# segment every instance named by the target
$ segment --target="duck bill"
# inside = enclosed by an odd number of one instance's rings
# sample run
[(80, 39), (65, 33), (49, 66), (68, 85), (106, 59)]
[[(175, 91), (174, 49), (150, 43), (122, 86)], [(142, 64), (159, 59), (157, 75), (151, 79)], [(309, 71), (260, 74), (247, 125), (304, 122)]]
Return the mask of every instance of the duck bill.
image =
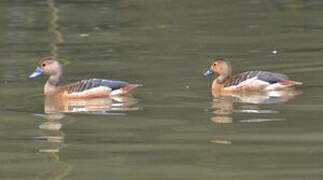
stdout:
[(43, 73), (39, 67), (37, 67), (35, 71), (28, 77), (30, 78), (34, 78), (43, 74)]
[(210, 75), (214, 74), (214, 73), (211, 69), (207, 71), (202, 75), (205, 77), (209, 76)]

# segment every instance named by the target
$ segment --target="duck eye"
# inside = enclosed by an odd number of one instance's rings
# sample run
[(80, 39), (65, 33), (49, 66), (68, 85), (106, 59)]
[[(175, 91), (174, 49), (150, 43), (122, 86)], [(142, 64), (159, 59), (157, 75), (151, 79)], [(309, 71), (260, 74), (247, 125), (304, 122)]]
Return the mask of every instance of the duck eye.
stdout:
[(45, 67), (46, 65), (47, 64), (42, 64), (42, 67)]

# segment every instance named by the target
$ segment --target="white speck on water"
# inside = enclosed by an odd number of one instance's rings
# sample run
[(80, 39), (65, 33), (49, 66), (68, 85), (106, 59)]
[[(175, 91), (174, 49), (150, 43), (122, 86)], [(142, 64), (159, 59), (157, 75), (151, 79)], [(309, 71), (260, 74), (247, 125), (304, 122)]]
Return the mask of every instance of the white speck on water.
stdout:
[(187, 84), (186, 89), (190, 89), (190, 86), (188, 85)]
[(273, 49), (272, 54), (278, 54), (278, 50), (274, 50)]
[(80, 37), (89, 37), (90, 35), (91, 34), (87, 34), (83, 33), (85, 34), (80, 34)]

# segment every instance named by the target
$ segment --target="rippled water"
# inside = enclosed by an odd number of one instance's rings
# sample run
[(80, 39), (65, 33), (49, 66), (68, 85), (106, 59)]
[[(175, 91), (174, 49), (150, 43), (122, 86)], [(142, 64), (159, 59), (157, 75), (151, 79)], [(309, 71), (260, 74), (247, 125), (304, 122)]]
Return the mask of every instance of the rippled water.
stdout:
[[(323, 3), (319, 0), (278, 0), (204, 1), (160, 0), (146, 1), (140, 0), (128, 1), (79, 0), (75, 1), (50, 0), (44, 1), (11, 0), (2, 3), (0, 7), (0, 38), (0, 91), (1, 95), (0, 112), (0, 179), (249, 179), (322, 179), (323, 131), (322, 111), (323, 107), (322, 83), (323, 69), (322, 55), (323, 17)], [(57, 56), (63, 61), (65, 74), (62, 84), (93, 77), (115, 79), (144, 84), (144, 86), (133, 91), (130, 96), (123, 99), (99, 99), (90, 101), (57, 101), (43, 98), (42, 90), (46, 77), (29, 80), (28, 76), (34, 69), (38, 60), (45, 56)], [(305, 83), (290, 94), (269, 97), (259, 94), (251, 96), (228, 96), (212, 97), (210, 90), (212, 79), (201, 77), (214, 57), (227, 57), (231, 59), (234, 73), (250, 70), (266, 70), (288, 74), (293, 79)]]

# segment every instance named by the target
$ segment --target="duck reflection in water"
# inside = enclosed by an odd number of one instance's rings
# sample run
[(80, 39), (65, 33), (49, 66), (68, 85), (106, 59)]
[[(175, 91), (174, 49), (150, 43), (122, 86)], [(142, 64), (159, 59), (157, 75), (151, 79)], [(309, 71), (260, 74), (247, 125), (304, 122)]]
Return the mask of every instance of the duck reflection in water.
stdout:
[[(213, 93), (212, 111), (214, 115), (211, 120), (216, 123), (232, 123), (234, 119), (230, 116), (235, 113), (245, 113), (262, 114), (266, 113), (267, 114), (275, 114), (279, 112), (275, 110), (266, 110), (261, 108), (261, 105), (268, 104), (277, 104), (286, 102), (291, 99), (297, 95), (301, 93), (297, 91), (287, 90), (282, 91), (257, 92), (233, 93), (229, 94)], [(253, 119), (239, 120), (239, 122), (255, 122), (276, 121), (281, 121), (285, 119), (281, 118), (270, 119), (266, 118), (256, 118), (258, 119)]]
[(135, 98), (123, 96), (115, 96), (102, 98), (80, 99), (63, 99), (49, 96), (45, 98), (45, 105), (44, 110), (46, 114), (61, 113), (84, 113), (91, 114), (114, 115), (120, 115), (123, 113), (112, 113), (115, 112), (136, 111), (140, 109), (139, 107), (135, 107), (137, 101)]
[(55, 176), (62, 174), (67, 174), (71, 171), (72, 167), (71, 165), (59, 159), (59, 151), (68, 145), (64, 141), (66, 135), (61, 129), (63, 125), (62, 120), (64, 118), (64, 125), (69, 124), (75, 122), (72, 116), (68, 116), (68, 114), (83, 114), (108, 115), (124, 115), (125, 112), (132, 111), (136, 111), (142, 109), (136, 106), (137, 100), (131, 97), (124, 96), (120, 97), (115, 96), (113, 97), (104, 98), (84, 99), (64, 99), (52, 97), (45, 97), (44, 108), (45, 114), (37, 115), (47, 120), (38, 126), (41, 129), (39, 137), (34, 137), (34, 141), (40, 142), (38, 149), (39, 149), (39, 152), (47, 154), (49, 159), (53, 161), (55, 166), (51, 169), (53, 170), (41, 174), (41, 177), (48, 177)]
[(139, 107), (135, 107), (137, 103), (137, 100), (133, 98), (124, 96), (120, 97), (115, 96), (115, 97), (102, 98), (86, 99), (64, 99), (52, 97), (45, 97), (44, 109), (45, 113), (36, 115), (43, 118), (47, 121), (39, 125), (41, 135), (37, 137), (33, 137), (35, 142), (40, 142), (38, 149), (39, 152), (47, 154), (49, 159), (53, 161), (55, 166), (52, 170), (41, 174), (41, 177), (48, 177), (55, 176), (62, 174), (67, 174), (71, 171), (72, 167), (71, 165), (65, 162), (60, 160), (59, 154), (60, 150), (67, 146), (64, 142), (65, 137), (65, 133), (61, 131), (63, 124), (59, 121), (65, 118), (69, 121), (64, 121), (64, 125), (74, 122), (73, 117), (67, 118), (66, 114), (81, 114), (79, 113), (106, 115), (124, 115), (124, 111), (136, 111), (140, 109)]
[[(137, 104), (137, 100), (133, 98), (124, 96), (120, 97), (116, 96), (112, 97), (101, 98), (85, 99), (64, 99), (52, 97), (49, 96), (45, 98), (44, 108), (45, 114), (38, 114), (38, 116), (45, 118), (47, 121), (38, 126), (41, 130), (45, 130), (45, 135), (38, 137), (33, 138), (39, 141), (56, 142), (63, 142), (64, 138), (63, 132), (59, 132), (63, 125), (59, 120), (63, 119), (67, 114), (83, 114), (108, 115), (124, 115), (124, 112), (132, 111), (136, 111), (141, 108), (134, 106)], [(58, 152), (59, 148), (55, 149), (41, 149), (40, 152)]]

